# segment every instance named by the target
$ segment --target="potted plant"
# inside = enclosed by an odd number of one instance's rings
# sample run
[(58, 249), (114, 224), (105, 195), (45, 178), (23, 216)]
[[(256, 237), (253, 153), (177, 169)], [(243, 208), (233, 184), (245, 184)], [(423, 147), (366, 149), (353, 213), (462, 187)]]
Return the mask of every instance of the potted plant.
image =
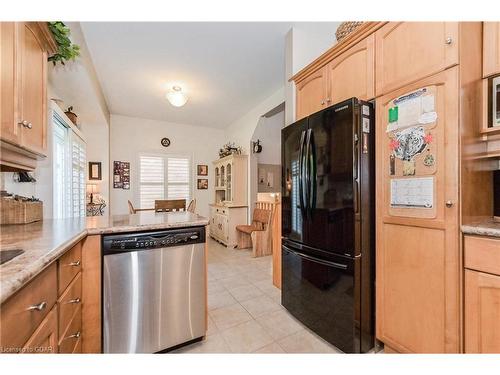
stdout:
[(53, 55), (48, 58), (48, 61), (52, 61), (55, 66), (57, 62), (61, 62), (62, 65), (65, 65), (65, 61), (74, 60), (80, 55), (80, 48), (77, 44), (72, 43), (69, 37), (71, 32), (69, 28), (63, 22), (59, 21), (53, 22), (48, 22), (48, 26), (53, 36), (58, 48), (57, 52)]

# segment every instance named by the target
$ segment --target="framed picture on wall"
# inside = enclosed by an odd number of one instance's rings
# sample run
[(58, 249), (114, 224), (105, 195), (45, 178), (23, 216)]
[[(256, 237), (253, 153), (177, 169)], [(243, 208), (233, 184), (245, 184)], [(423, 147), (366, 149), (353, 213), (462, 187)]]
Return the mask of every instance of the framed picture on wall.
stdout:
[(130, 189), (130, 162), (114, 161), (113, 166), (114, 166), (113, 171), (113, 187), (123, 189)]
[(197, 165), (197, 174), (200, 176), (208, 176), (208, 165)]
[(101, 162), (89, 162), (88, 165), (89, 180), (101, 180), (102, 178), (102, 166)]
[(198, 179), (197, 182), (197, 188), (200, 190), (208, 189), (208, 179)]

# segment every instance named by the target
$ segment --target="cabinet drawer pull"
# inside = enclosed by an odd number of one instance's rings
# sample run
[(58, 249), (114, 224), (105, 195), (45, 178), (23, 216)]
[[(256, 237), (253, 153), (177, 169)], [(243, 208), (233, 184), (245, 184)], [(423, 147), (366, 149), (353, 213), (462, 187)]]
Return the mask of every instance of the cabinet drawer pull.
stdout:
[(68, 303), (73, 304), (77, 304), (81, 302), (81, 299), (79, 298), (74, 298), (76, 299), (72, 299), (67, 302)]
[(75, 338), (79, 338), (81, 336), (81, 332), (79, 331), (67, 337), (66, 338), (66, 339)]
[(25, 120), (22, 121), (17, 124), (21, 125), (26, 128), (31, 129), (32, 129), (32, 123)]
[(445, 41), (445, 44), (450, 45), (452, 44), (453, 40), (451, 37), (447, 37)]
[(37, 311), (41, 311), (45, 309), (47, 305), (47, 303), (45, 301), (41, 302), (41, 303), (29, 306), (27, 310), (32, 311), (36, 310)]
[(80, 260), (79, 260), (69, 263), (69, 266), (73, 266), (76, 267), (80, 266), (81, 263)]

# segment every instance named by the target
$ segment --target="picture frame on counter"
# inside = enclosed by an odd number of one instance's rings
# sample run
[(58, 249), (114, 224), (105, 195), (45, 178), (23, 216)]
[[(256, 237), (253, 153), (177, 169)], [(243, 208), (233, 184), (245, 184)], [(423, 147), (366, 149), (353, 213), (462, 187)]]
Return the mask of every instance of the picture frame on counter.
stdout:
[(88, 165), (88, 179), (91, 180), (102, 180), (102, 163), (100, 162), (89, 162)]

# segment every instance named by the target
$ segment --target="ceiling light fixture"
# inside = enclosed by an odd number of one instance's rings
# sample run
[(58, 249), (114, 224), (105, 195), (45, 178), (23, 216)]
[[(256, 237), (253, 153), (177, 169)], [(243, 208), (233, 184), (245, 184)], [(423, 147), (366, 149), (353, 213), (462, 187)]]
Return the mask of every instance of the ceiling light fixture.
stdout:
[(188, 99), (185, 93), (183, 91), (182, 93), (182, 88), (178, 86), (173, 86), (171, 90), (166, 94), (166, 97), (171, 104), (176, 107), (181, 107), (186, 104), (186, 103)]

